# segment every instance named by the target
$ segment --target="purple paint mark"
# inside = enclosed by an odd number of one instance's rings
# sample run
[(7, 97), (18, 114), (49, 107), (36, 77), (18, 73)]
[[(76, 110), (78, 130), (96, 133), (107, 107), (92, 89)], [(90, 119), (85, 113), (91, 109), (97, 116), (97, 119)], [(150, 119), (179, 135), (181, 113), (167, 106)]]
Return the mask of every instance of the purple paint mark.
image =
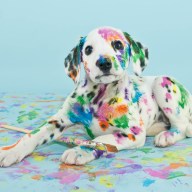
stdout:
[(97, 159), (102, 156), (105, 152), (105, 151), (95, 149), (93, 154), (95, 157)]
[(115, 156), (115, 154), (114, 153), (110, 153), (106, 155), (106, 158), (114, 158)]
[(135, 135), (137, 135), (141, 133), (142, 131), (140, 127), (134, 126), (130, 128), (131, 132)]
[(123, 134), (119, 132), (117, 132), (113, 133), (113, 134), (117, 143), (119, 144), (123, 144), (124, 141), (127, 140), (127, 135), (125, 134)]
[(100, 89), (98, 94), (93, 101), (93, 104), (97, 104), (100, 99), (102, 98), (105, 93), (107, 86), (108, 85), (104, 85), (104, 84), (100, 86)]
[(88, 81), (87, 80), (86, 78), (85, 81), (82, 87), (85, 87), (86, 86)]
[(125, 88), (124, 93), (125, 93), (125, 97), (123, 97), (127, 100), (129, 100), (128, 95), (128, 90), (129, 89)]

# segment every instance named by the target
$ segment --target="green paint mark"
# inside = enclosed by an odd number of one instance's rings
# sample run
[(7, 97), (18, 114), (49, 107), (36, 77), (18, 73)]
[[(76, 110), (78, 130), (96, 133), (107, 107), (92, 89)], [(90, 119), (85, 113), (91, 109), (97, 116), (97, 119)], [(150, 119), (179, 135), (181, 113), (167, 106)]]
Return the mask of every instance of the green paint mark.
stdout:
[(42, 127), (46, 124), (48, 123), (46, 122), (45, 122), (42, 124), (37, 128), (30, 133), (31, 134), (35, 134), (39, 132), (41, 128)]
[(167, 178), (168, 179), (172, 179), (178, 177), (184, 176), (186, 175), (182, 172), (171, 172)]
[(146, 153), (146, 154), (151, 152), (152, 148), (141, 148), (139, 149), (138, 150), (138, 151), (142, 151), (142, 152)]
[(114, 61), (114, 66), (117, 71), (119, 66), (117, 63), (115, 59), (114, 59), (113, 63)]
[(129, 121), (126, 115), (124, 115), (119, 118), (114, 119), (114, 121), (117, 127), (120, 128), (127, 128), (128, 126), (128, 121)]
[(35, 111), (30, 111), (30, 112), (25, 114), (23, 111), (19, 112), (23, 114), (19, 116), (18, 115), (17, 121), (18, 123), (22, 123), (28, 120), (32, 120), (36, 118), (38, 115), (39, 114)]
[(114, 64), (115, 69), (118, 70), (119, 65), (117, 63), (115, 57), (112, 57), (112, 61)]
[(176, 84), (180, 91), (181, 97), (180, 101), (178, 103), (183, 109), (187, 104), (189, 96), (189, 94), (183, 86), (179, 83), (175, 81), (174, 83)]
[(77, 98), (77, 102), (81, 104), (82, 105), (86, 104), (86, 102), (83, 96), (78, 96)]
[(95, 137), (92, 132), (88, 126), (84, 126), (86, 130), (88, 135), (89, 135), (93, 140)]
[(124, 32), (125, 37), (126, 37), (130, 44), (132, 48), (131, 49), (133, 50), (132, 55), (132, 57), (135, 64), (137, 60), (140, 59), (144, 60), (145, 59), (145, 55), (143, 51), (139, 46), (137, 42), (134, 41), (128, 33)]

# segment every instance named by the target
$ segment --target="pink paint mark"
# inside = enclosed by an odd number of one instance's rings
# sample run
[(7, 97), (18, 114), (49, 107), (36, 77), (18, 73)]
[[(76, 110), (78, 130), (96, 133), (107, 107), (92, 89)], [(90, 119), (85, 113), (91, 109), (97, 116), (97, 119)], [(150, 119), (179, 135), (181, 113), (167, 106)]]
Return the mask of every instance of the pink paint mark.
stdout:
[(151, 176), (163, 179), (166, 179), (169, 175), (169, 171), (165, 170), (158, 170), (158, 171), (150, 169), (150, 168), (143, 170)]
[(172, 99), (172, 97), (170, 93), (166, 93), (166, 98), (167, 100)]
[(174, 135), (174, 133), (169, 131), (165, 131), (164, 134), (165, 137), (167, 138)]
[(152, 110), (153, 109), (149, 108), (147, 110), (147, 114), (149, 114)]
[(170, 80), (166, 77), (163, 77), (163, 82), (161, 83), (162, 87), (164, 87), (168, 86), (172, 84)]
[(143, 97), (141, 101), (142, 102), (146, 105), (148, 104), (148, 101), (146, 97)]
[(141, 133), (142, 131), (140, 127), (134, 126), (130, 128), (131, 132), (135, 135), (137, 135)]
[(105, 121), (105, 120), (110, 118), (114, 112), (114, 108), (107, 103), (104, 103), (98, 110), (98, 114), (97, 112), (98, 116), (98, 119), (101, 121)]
[(114, 40), (119, 40), (117, 39), (121, 40), (125, 43), (127, 42), (125, 41), (123, 36), (115, 30), (114, 30), (110, 28), (104, 28), (99, 30), (98, 31), (98, 32), (102, 37), (103, 38), (107, 41), (110, 42)]
[(64, 172), (58, 172), (50, 174), (49, 176), (55, 179), (59, 179), (60, 183), (63, 184), (69, 184), (74, 182), (78, 180), (79, 179), (81, 174), (74, 173), (72, 172), (66, 171)]
[(163, 109), (165, 113), (172, 113), (172, 109), (167, 107), (164, 107)]

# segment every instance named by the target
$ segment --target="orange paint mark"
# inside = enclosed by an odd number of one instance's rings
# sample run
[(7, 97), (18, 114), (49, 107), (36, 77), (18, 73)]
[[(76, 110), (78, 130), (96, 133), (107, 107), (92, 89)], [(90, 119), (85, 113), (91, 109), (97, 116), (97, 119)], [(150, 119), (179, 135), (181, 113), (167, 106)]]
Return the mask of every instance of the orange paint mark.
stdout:
[(116, 108), (116, 111), (120, 114), (118, 115), (122, 115), (128, 112), (128, 106), (123, 104), (122, 105), (118, 105)]
[(176, 169), (180, 167), (186, 167), (190, 165), (186, 163), (171, 163), (170, 166), (171, 169)]
[(40, 175), (35, 175), (31, 177), (33, 178), (31, 179), (38, 180), (39, 180), (43, 177)]
[(129, 134), (127, 135), (130, 140), (135, 141), (136, 139), (134, 135), (133, 134)]
[(14, 148), (21, 140), (21, 139), (16, 142), (18, 143), (12, 144), (14, 145), (2, 147), (2, 150), (8, 150)]
[(106, 121), (100, 121), (99, 124), (102, 130), (105, 131), (106, 131), (109, 126), (109, 123)]
[(141, 117), (140, 118), (140, 126), (143, 126), (144, 124), (144, 123)]

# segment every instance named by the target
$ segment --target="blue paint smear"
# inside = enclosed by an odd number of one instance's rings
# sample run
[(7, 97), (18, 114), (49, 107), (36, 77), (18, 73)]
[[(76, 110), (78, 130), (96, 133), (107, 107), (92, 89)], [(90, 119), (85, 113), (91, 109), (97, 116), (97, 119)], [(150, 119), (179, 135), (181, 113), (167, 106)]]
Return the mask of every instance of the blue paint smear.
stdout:
[(90, 109), (83, 109), (85, 108), (78, 103), (76, 103), (72, 106), (72, 110), (68, 112), (68, 115), (71, 122), (76, 123), (81, 123), (86, 126), (89, 126), (92, 121), (92, 119), (93, 117)]
[(147, 179), (145, 181), (144, 179), (143, 186), (146, 187), (147, 187), (156, 182), (154, 181), (156, 180)]
[(134, 83), (133, 87), (134, 85), (135, 95), (132, 99), (133, 104), (134, 103), (138, 102), (140, 98), (142, 95), (143, 94), (139, 91), (138, 86), (138, 85)]
[(181, 132), (176, 128), (172, 127), (168, 130), (170, 131), (168, 132), (175, 133), (179, 134)]

